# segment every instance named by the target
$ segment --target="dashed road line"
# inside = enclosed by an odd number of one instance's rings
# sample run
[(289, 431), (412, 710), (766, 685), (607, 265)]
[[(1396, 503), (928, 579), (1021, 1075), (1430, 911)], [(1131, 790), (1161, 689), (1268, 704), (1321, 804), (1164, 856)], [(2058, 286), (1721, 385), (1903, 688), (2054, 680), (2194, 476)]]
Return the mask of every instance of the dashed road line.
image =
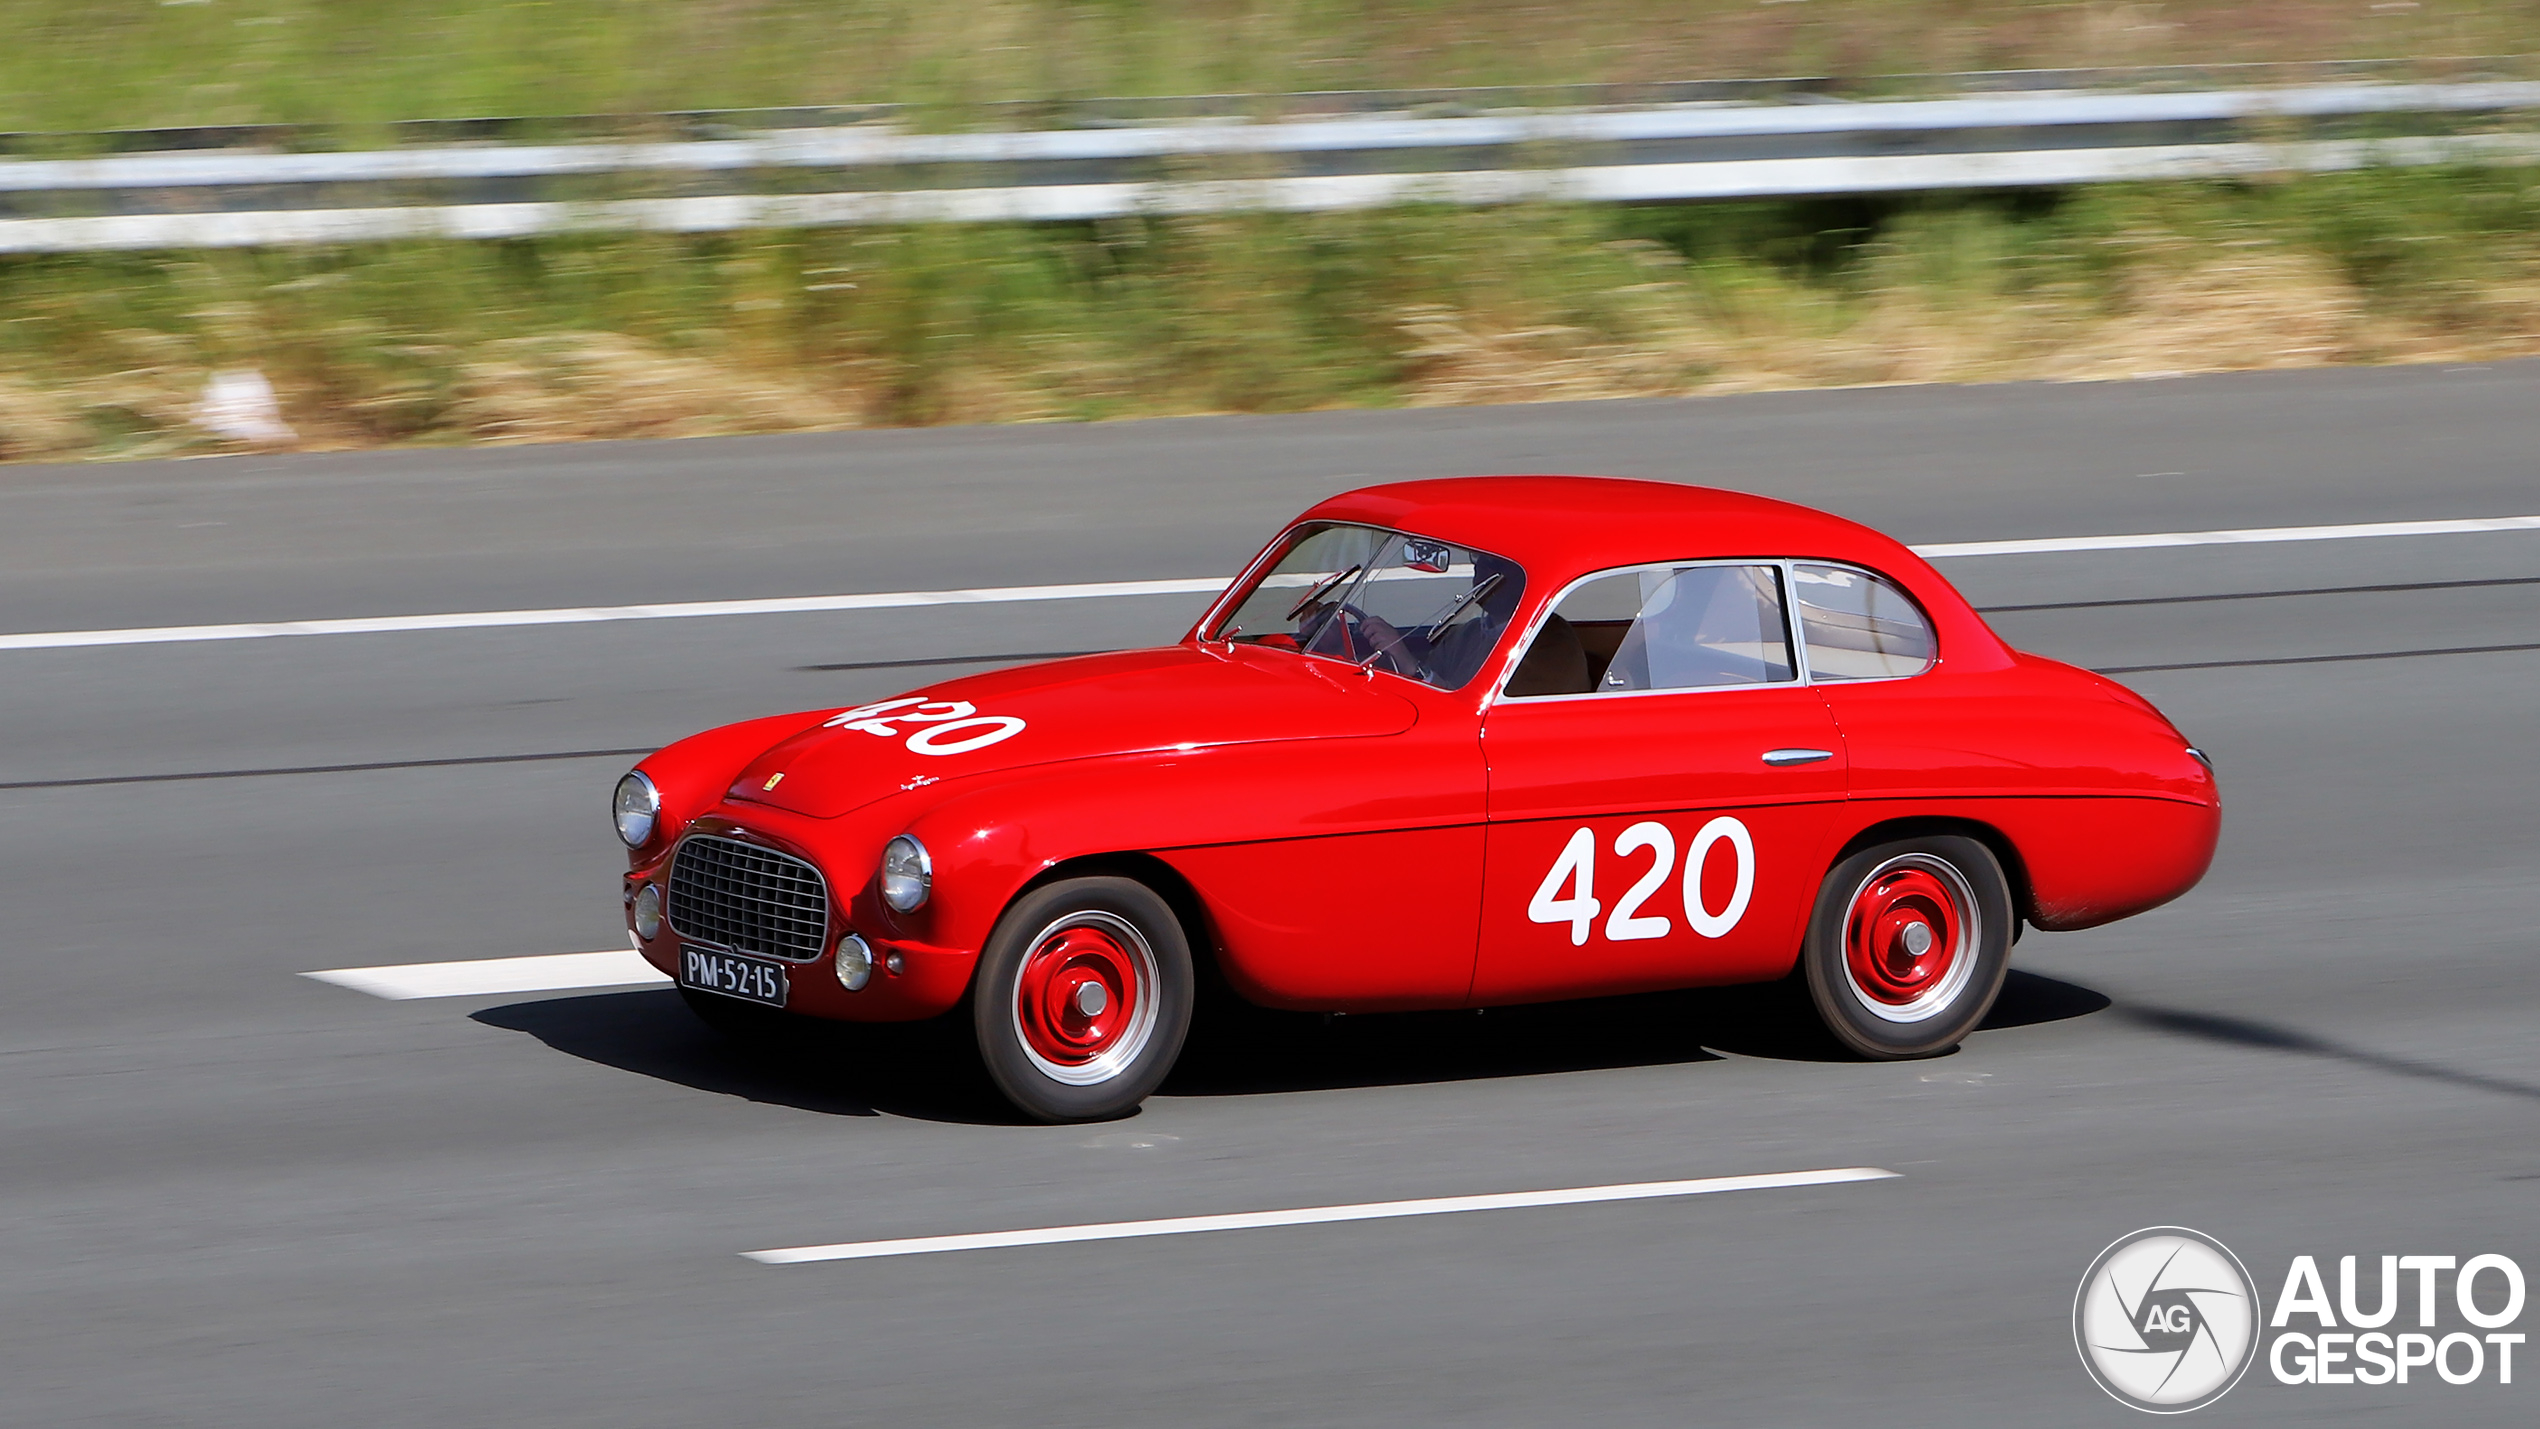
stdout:
[[(399, 633), (696, 618), (1219, 593), (1224, 578), (1201, 578), (876, 593), (760, 599), (225, 624), (0, 634), (0, 651), (228, 641), (333, 635)], [(2504, 532), (2540, 531), (2540, 515), (2489, 518), (2044, 538), (1920, 545), (1912, 549), (1931, 559)]]
[(68, 789), (284, 776), (374, 772), (634, 757), (651, 754), (657, 746), (523, 753), (297, 766), (274, 766), (0, 782), (0, 791)]
[(2097, 667), (2099, 673), (2111, 675), (2365, 662), (2447, 656), (2540, 652), (2540, 643), (2527, 642), (2473, 646), (2435, 647), (2404, 650), (2279, 657), (2266, 657), (2106, 667)]
[(768, 1266), (1019, 1247), (1454, 1214), (1466, 1212), (1577, 1205), (1691, 1196), (1748, 1190), (1808, 1187), (1897, 1178), (1899, 1173), (1873, 1166), (1829, 1169), (1328, 1206), (795, 1247), (745, 1252), (744, 1257)]
[(322, 970), (303, 973), (308, 978), (391, 1000), (510, 994), (588, 988), (667, 984), (670, 980), (631, 949)]
[(0, 634), (0, 651), (223, 641), (352, 634), (399, 633), (753, 615), (806, 613), (1183, 594), (1214, 594), (1224, 589), (1225, 577), (859, 594), (616, 606), (497, 611), (236, 624)]
[(2205, 546), (2534, 531), (2540, 531), (2540, 515), (2489, 518), (2258, 528), (1932, 544), (1913, 547), (1917, 554), (1933, 559)]

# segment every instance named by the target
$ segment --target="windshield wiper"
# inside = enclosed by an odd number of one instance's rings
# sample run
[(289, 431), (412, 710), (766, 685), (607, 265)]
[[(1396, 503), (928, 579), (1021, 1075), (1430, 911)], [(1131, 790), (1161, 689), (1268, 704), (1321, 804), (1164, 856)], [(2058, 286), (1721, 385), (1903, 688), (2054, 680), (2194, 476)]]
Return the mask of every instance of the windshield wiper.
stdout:
[[(1491, 593), (1502, 581), (1503, 575), (1493, 574), (1457, 597), (1421, 631), (1423, 639), (1433, 645), (1446, 628), (1462, 611)], [(1358, 664), (1361, 671), (1370, 668), (1376, 659), (1396, 648), (1408, 637), (1409, 632), (1398, 630), (1393, 639), (1373, 650)]]
[(1489, 595), (1502, 583), (1503, 574), (1492, 574), (1459, 597), (1424, 631), (1424, 638), (1433, 643), (1443, 634), (1449, 623), (1465, 609)]
[(1329, 590), (1361, 572), (1364, 565), (1354, 564), (1317, 583), (1286, 612), (1285, 619), (1293, 620)]

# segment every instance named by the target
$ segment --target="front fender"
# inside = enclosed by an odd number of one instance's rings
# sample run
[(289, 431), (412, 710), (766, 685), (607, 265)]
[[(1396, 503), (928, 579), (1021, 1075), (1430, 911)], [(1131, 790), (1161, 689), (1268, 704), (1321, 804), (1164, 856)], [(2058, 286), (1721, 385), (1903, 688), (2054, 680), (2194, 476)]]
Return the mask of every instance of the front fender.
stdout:
[(647, 842), (629, 851), (630, 866), (640, 873), (653, 869), (665, 857), (687, 825), (719, 804), (734, 777), (767, 747), (828, 717), (825, 709), (762, 718), (714, 728), (677, 741), (638, 761), (634, 768), (651, 778), (661, 799), (661, 813)]
[[(915, 915), (893, 915), (868, 888), (861, 896), (891, 934), (974, 951), (983, 946), (1004, 908), (1035, 878), (1069, 860), (1113, 854), (1480, 824), (1484, 797), (1476, 752), (1466, 740), (1405, 735), (1219, 746), (1075, 762), (997, 778), (974, 787), (948, 786), (921, 812), (902, 813), (899, 827), (879, 832), (867, 859), (878, 859), (880, 843), (903, 828), (927, 845), (935, 867), (933, 898)], [(898, 798), (862, 814), (910, 806)]]

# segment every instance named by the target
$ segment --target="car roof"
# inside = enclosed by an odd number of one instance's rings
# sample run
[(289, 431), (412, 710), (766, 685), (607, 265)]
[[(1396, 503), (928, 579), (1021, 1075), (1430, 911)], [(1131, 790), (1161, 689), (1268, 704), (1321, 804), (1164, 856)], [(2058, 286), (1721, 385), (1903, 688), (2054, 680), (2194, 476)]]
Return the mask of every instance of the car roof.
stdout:
[(1904, 549), (1891, 539), (1854, 522), (1792, 503), (1714, 488), (1639, 479), (1570, 475), (1507, 475), (1424, 480), (1367, 487), (1330, 498), (1301, 519), (1363, 522), (1400, 529), (1505, 556), (1542, 575), (1564, 579), (1587, 571), (1641, 563), (1740, 556), (1820, 557), (1888, 567)]
[(1772, 498), (1688, 484), (1586, 475), (1495, 475), (1413, 481), (1366, 487), (1333, 497), (1307, 511), (1299, 521), (1349, 521), (1403, 530), (1514, 559), (1528, 574), (1528, 606), (1547, 601), (1568, 583), (1595, 571), (1662, 562), (1740, 557), (1821, 559), (1854, 564), (1885, 574), (1903, 585), (1935, 621), (1946, 658), (1961, 668), (1990, 668), (2008, 661), (2009, 650), (1941, 574), (1903, 544), (1873, 529), (1831, 514)]

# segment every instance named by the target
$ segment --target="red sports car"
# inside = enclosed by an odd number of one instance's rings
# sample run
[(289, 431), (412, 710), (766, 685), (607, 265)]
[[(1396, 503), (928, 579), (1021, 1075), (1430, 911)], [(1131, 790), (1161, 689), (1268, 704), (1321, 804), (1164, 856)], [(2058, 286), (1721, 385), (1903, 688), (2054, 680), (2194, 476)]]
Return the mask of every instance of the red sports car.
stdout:
[(1158, 1086), (1181, 1051), (1204, 963), (1239, 996), (1266, 1007), (1336, 1011), (1484, 1007), (1799, 976), (1833, 1035), (1867, 1058), (1924, 1057), (1956, 1046), (1991, 1006), (2018, 928), (2079, 929), (2152, 908), (2195, 885), (2215, 850), (2220, 812), (2209, 762), (2148, 702), (2109, 678), (2009, 649), (1935, 570), (1897, 542), (1849, 521), (1774, 500), (1688, 486), (1591, 477), (1495, 477), (1379, 485), (1323, 501), (1278, 535), (1179, 644), (1003, 669), (867, 705), (748, 721), (685, 739), (644, 760), (616, 790), (616, 825), (632, 853), (623, 896), (634, 941), (708, 1019), (729, 1026), (746, 1003), (812, 1018), (880, 1023), (961, 1014), (996, 1085), (1026, 1114), (1054, 1122), (1120, 1115)]

